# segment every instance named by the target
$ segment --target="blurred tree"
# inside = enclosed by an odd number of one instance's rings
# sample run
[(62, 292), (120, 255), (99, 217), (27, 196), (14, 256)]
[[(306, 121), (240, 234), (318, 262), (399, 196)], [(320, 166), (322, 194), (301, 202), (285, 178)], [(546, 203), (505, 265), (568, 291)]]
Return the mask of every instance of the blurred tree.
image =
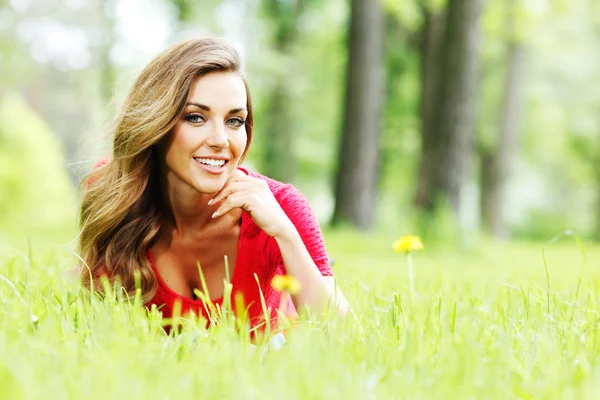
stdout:
[(439, 84), (433, 111), (423, 110), (431, 114), (431, 119), (424, 124), (431, 133), (424, 133), (427, 141), (422, 148), (422, 161), (419, 175), (424, 180), (420, 183), (417, 205), (425, 211), (432, 211), (445, 200), (449, 202), (454, 215), (460, 219), (462, 195), (467, 181), (473, 152), (473, 124), (475, 115), (480, 41), (480, 16), (483, 0), (448, 0), (440, 67)]
[(526, 49), (523, 34), (523, 30), (519, 23), (522, 19), (520, 15), (525, 12), (522, 0), (509, 0), (505, 23), (507, 43), (505, 78), (497, 136), (495, 146), (479, 146), (481, 161), (481, 208), (484, 227), (494, 238), (508, 238), (510, 234), (506, 218), (507, 197), (511, 171), (514, 166), (518, 151), (519, 139), (521, 132), (521, 116), (523, 109), (524, 101)]
[[(204, 0), (200, 1), (194, 0), (166, 0), (173, 6), (174, 12), (174, 18), (177, 24), (171, 33), (173, 41), (177, 41), (199, 35), (223, 35), (223, 21), (219, 21), (219, 14), (226, 11), (222, 10), (222, 6), (226, 4), (232, 5), (237, 9), (241, 9), (238, 3), (243, 0)], [(252, 18), (254, 15), (245, 15), (245, 18)], [(227, 25), (225, 21), (225, 30)]]
[(348, 43), (349, 53), (345, 101), (345, 115), (343, 119), (343, 130), (339, 147), (338, 166), (336, 174), (335, 193), (335, 205), (332, 223), (337, 224), (345, 222), (364, 230), (372, 227), (377, 191), (379, 160), (380, 117), (383, 97), (383, 17), (380, 0), (352, 0)]
[(19, 16), (8, 4), (8, 0), (0, 0), (0, 12), (2, 28), (0, 30), (0, 96), (3, 91), (16, 84), (30, 79), (35, 69), (30, 61), (30, 57), (26, 48), (19, 43), (17, 36), (17, 30), (19, 23)]
[[(590, 155), (590, 160), (592, 164), (593, 168), (596, 185), (595, 218), (595, 223), (594, 236), (596, 241), (600, 241), (600, 96), (597, 95), (595, 99), (594, 109), (596, 110), (595, 117), (595, 122), (596, 140), (595, 146), (590, 146), (590, 148), (596, 148), (597, 150), (594, 155)], [(600, 43), (600, 4), (596, 1), (589, 2), (590, 13), (589, 13), (592, 23), (594, 35), (594, 40), (596, 43)], [(596, 81), (600, 80), (600, 67), (597, 71)]]
[[(338, 138), (341, 133), (340, 124), (343, 114), (342, 95), (345, 85), (345, 70), (348, 50), (345, 41), (349, 15), (349, 8), (346, 0), (311, 0), (306, 3), (297, 23), (298, 34), (291, 54), (284, 55), (274, 48), (275, 22), (270, 18), (261, 17), (261, 29), (248, 30), (253, 34), (252, 47), (247, 53), (255, 74), (249, 74), (253, 98), (256, 102), (256, 138), (248, 161), (256, 161), (258, 169), (263, 172), (263, 160), (268, 141), (274, 138), (267, 127), (274, 116), (271, 110), (271, 96), (277, 77), (284, 73), (288, 76), (285, 88), (289, 96), (289, 118), (285, 124), (292, 134), (295, 170), (293, 182), (311, 202), (317, 216), (321, 221), (330, 220), (334, 202), (332, 172), (337, 163), (336, 158)], [(265, 32), (261, 41), (254, 32)]]
[[(382, 113), (380, 171), (378, 215), (382, 210), (385, 216), (384, 221), (397, 225), (397, 219), (390, 217), (390, 209), (411, 211), (406, 207), (407, 194), (413, 192), (415, 180), (412, 176), (415, 162), (414, 146), (420, 120), (418, 115), (420, 90), (419, 85), (419, 28), (414, 26), (421, 20), (419, 13), (408, 19), (404, 9), (397, 10), (384, 2), (385, 38), (384, 56), (385, 64), (385, 94)], [(386, 197), (392, 202), (387, 205)], [(385, 207), (384, 212), (380, 206)]]
[(272, 45), (280, 64), (279, 68), (274, 69), (270, 86), (271, 90), (266, 96), (264, 134), (268, 139), (264, 141), (264, 155), (262, 161), (262, 171), (267, 175), (279, 181), (290, 182), (295, 180), (297, 170), (296, 138), (298, 131), (294, 122), (296, 118), (293, 111), (294, 106), (293, 85), (298, 73), (298, 61), (294, 59), (295, 49), (301, 33), (298, 28), (299, 20), (303, 14), (310, 0), (263, 0), (262, 5), (267, 22), (272, 29)]
[(65, 232), (70, 235), (77, 221), (73, 210), (76, 206), (76, 193), (63, 166), (63, 156), (59, 143), (48, 127), (27, 104), (21, 96), (9, 91), (0, 97), (0, 244), (5, 241), (14, 243), (16, 238), (21, 239), (26, 235), (53, 237), (64, 237)]
[(100, 77), (99, 81), (101, 89), (101, 95), (103, 104), (109, 104), (113, 97), (116, 78), (116, 72), (110, 54), (115, 41), (114, 29), (114, 25), (116, 2), (115, 0), (107, 0), (105, 1), (100, 1), (96, 3), (98, 19), (99, 28), (102, 32), (102, 39), (100, 44), (97, 48), (99, 69)]
[(421, 132), (421, 153), (418, 178), (415, 199), (416, 206), (425, 209), (430, 207), (430, 197), (429, 192), (432, 182), (436, 161), (436, 133), (433, 122), (434, 121), (436, 101), (440, 91), (442, 44), (444, 36), (445, 9), (441, 7), (433, 7), (427, 3), (420, 3), (423, 21), (421, 28), (419, 48), (420, 56), (420, 85), (421, 89), (420, 104)]
[[(582, 89), (578, 91), (577, 103), (571, 104), (573, 108), (570, 112), (570, 118), (575, 126), (569, 138), (570, 148), (585, 167), (594, 182), (595, 199), (593, 203), (595, 207), (594, 214), (593, 236), (596, 241), (600, 241), (600, 113), (596, 112), (600, 109), (600, 95), (587, 93)], [(592, 1), (585, 4), (586, 15), (589, 19), (591, 31), (593, 35), (593, 42), (597, 46), (600, 41), (600, 4), (596, 2)], [(596, 69), (592, 72), (594, 82), (600, 80), (600, 58), (597, 57)], [(588, 86), (590, 80), (588, 76), (583, 85)], [(587, 111), (588, 115), (582, 115), (581, 110)], [(580, 25), (586, 25), (582, 21)]]
[(177, 20), (184, 24), (192, 21), (193, 17), (193, 6), (192, 1), (188, 0), (172, 0), (174, 5), (176, 9), (176, 16)]

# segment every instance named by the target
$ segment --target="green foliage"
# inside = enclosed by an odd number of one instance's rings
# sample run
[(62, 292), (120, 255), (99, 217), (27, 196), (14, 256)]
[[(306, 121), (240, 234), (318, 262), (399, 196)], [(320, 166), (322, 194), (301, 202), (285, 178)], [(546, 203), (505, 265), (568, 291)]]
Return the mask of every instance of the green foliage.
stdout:
[(420, 7), (423, 2), (414, 0), (410, 1), (405, 1), (383, 0), (383, 7), (386, 12), (394, 16), (404, 26), (411, 30), (416, 30), (422, 22), (422, 16)]
[(0, 100), (0, 244), (10, 242), (14, 244), (26, 235), (44, 236), (56, 238), (74, 226), (77, 206), (77, 201), (74, 188), (67, 175), (60, 146), (56, 139), (45, 124), (24, 101), (21, 97), (13, 93), (6, 93)]
[[(249, 160), (260, 166), (266, 143), (269, 139), (265, 126), (269, 118), (269, 97), (276, 78), (282, 76), (286, 77), (285, 84), (292, 100), (289, 127), (296, 133), (295, 146), (298, 163), (298, 174), (296, 183), (309, 198), (321, 194), (328, 188), (336, 163), (336, 143), (342, 124), (344, 83), (347, 54), (344, 44), (348, 10), (343, 1), (335, 0), (319, 5), (317, 1), (310, 1), (305, 5), (300, 16), (296, 16), (298, 30), (293, 47), (286, 54), (273, 48), (273, 41), (277, 33), (277, 23), (282, 21), (265, 20), (265, 24), (269, 33), (262, 50), (249, 59), (253, 95), (256, 105), (256, 134)], [(290, 10), (279, 10), (291, 19)], [(273, 9), (269, 11), (272, 19)]]
[(0, 385), (1, 389), (0, 393), (3, 397), (12, 399), (19, 400), (23, 398), (23, 393), (17, 381), (11, 372), (8, 367), (0, 363)]
[[(296, 81), (298, 88), (296, 100), (307, 99), (296, 106), (299, 118), (298, 141), (300, 180), (304, 182), (328, 182), (334, 174), (330, 174), (337, 166), (337, 144), (342, 125), (347, 52), (344, 45), (346, 18), (340, 17), (336, 23), (328, 23), (327, 14), (322, 14), (315, 9), (307, 17), (314, 22), (314, 30), (308, 31), (300, 43), (298, 58), (301, 62), (303, 74), (297, 77)], [(337, 6), (331, 5), (332, 8), (345, 11), (339, 2)]]
[(438, 12), (444, 9), (444, 8), (448, 0), (414, 0), (406, 1), (382, 0), (383, 6), (387, 13), (393, 16), (407, 29), (413, 31), (419, 28), (423, 21), (423, 11), (426, 10), (429, 12)]
[[(119, 13), (98, 19), (94, 15), (105, 6), (96, 1), (75, 6), (49, 0), (40, 7), (18, 7), (7, 1), (0, 14), (0, 87), (27, 95), (30, 104), (61, 141), (69, 159), (79, 161), (79, 144), (95, 141), (88, 136), (102, 130), (100, 79), (102, 73), (94, 62), (82, 71), (59, 68), (56, 62), (43, 63), (45, 41), (37, 42), (33, 31), (23, 36), (25, 24), (47, 11), (48, 29), (81, 28), (81, 43), (87, 42), (92, 61), (109, 39), (114, 41), (113, 56), (132, 45), (123, 27), (142, 18), (180, 18), (169, 33), (173, 41), (191, 33), (223, 35), (241, 50), (256, 107), (256, 136), (248, 160), (251, 167), (260, 169), (264, 156), (264, 144), (271, 139), (264, 129), (269, 117), (269, 96), (276, 78), (283, 77), (291, 98), (290, 130), (294, 131), (298, 164), (296, 185), (309, 197), (323, 220), (329, 218), (333, 179), (342, 124), (347, 52), (347, 28), (351, 2), (344, 0), (227, 0), (156, 0), (145, 6), (149, 14)], [(510, 187), (518, 183), (517, 175), (532, 176), (542, 190), (535, 199), (524, 190), (512, 190), (517, 219), (509, 221), (518, 235), (553, 236), (555, 227), (532, 214), (543, 208), (547, 219), (588, 234), (598, 208), (594, 203), (598, 182), (596, 156), (600, 147), (600, 101), (595, 88), (599, 80), (600, 2), (589, 0), (487, 0), (482, 17), (483, 42), (481, 90), (477, 107), (477, 145), (482, 149), (493, 149), (497, 138), (504, 85), (507, 42), (523, 42), (527, 50), (526, 104), (523, 111), (523, 136)], [(420, 75), (419, 36), (425, 11), (440, 12), (446, 5), (447, 0), (381, 0), (385, 14), (386, 65), (385, 103), (382, 119), (380, 191), (376, 217), (382, 230), (400, 226), (417, 229), (418, 223), (412, 205), (416, 183), (420, 146)], [(4, 238), (23, 234), (31, 226), (50, 226), (49, 217), (71, 226), (55, 230), (72, 232), (77, 207), (71, 187), (61, 191), (67, 200), (55, 200), (59, 207), (38, 217), (31, 215), (24, 219), (11, 210), (32, 208), (21, 197), (32, 198), (41, 194), (23, 194), (23, 148), (14, 149), (3, 128), (0, 149), (3, 160), (0, 226)], [(131, 82), (143, 61), (136, 65), (112, 64), (119, 81)], [(294, 36), (292, 48), (277, 48), (277, 37)], [(64, 173), (56, 172), (60, 178), (48, 177), (44, 184), (61, 187)], [(73, 107), (73, 99), (87, 98), (86, 108)], [(113, 37), (99, 37), (110, 30), (105, 24), (114, 25)], [(10, 110), (12, 126), (18, 117)], [(60, 208), (70, 208), (66, 217)]]
[(522, 223), (513, 228), (514, 239), (524, 239), (542, 241), (547, 241), (557, 234), (571, 228), (573, 222), (569, 221), (567, 213), (559, 214), (555, 211), (551, 210), (535, 209), (531, 209)]

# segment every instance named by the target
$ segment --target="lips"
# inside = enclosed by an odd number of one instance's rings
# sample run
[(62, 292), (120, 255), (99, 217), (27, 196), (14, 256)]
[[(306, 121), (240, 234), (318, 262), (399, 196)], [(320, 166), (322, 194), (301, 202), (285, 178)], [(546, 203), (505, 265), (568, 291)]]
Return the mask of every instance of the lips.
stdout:
[(220, 175), (226, 172), (229, 159), (222, 157), (193, 157), (195, 163), (204, 171), (210, 174), (215, 175)]
[(211, 167), (216, 168), (220, 168), (227, 164), (228, 160), (223, 158), (201, 157), (194, 157), (194, 160), (198, 163)]

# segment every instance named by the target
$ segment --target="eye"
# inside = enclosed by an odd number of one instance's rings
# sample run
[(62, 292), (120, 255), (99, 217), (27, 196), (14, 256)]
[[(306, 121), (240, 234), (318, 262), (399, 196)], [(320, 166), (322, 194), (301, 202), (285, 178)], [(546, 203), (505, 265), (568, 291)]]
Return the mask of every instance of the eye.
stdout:
[(245, 120), (241, 118), (237, 117), (227, 120), (226, 124), (234, 127), (238, 128), (244, 125), (245, 124)]
[(184, 117), (185, 121), (195, 124), (199, 123), (204, 122), (206, 121), (204, 117), (200, 114), (194, 113), (193, 114), (189, 114)]

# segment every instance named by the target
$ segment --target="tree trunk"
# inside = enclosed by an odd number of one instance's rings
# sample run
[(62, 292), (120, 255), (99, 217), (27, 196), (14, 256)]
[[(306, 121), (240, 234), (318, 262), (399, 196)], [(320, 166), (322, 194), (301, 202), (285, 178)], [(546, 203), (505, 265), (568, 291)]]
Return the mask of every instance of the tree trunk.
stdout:
[(269, 97), (267, 119), (265, 122), (265, 128), (267, 140), (265, 142), (265, 150), (262, 168), (263, 172), (268, 176), (276, 180), (283, 182), (293, 182), (296, 172), (296, 158), (294, 142), (294, 124), (290, 122), (292, 115), (290, 108), (291, 99), (288, 90), (289, 80), (284, 77), (278, 77), (274, 87)]
[(344, 122), (339, 151), (335, 191), (335, 207), (332, 223), (336, 224), (345, 222), (364, 230), (368, 229), (372, 226), (375, 206), (379, 166), (379, 156), (380, 118), (383, 95), (383, 16), (379, 0), (352, 0), (349, 36), (349, 57), (347, 73)]
[(524, 94), (525, 52), (524, 44), (513, 40), (509, 45), (507, 63), (506, 76), (498, 141), (494, 153), (487, 157), (482, 157), (482, 214), (484, 225), (492, 236), (498, 238), (509, 238), (509, 232), (506, 220), (506, 216), (508, 192), (508, 184), (512, 168), (515, 162), (520, 134), (521, 111), (523, 106)]
[(421, 125), (421, 146), (419, 171), (415, 201), (416, 207), (424, 209), (430, 209), (434, 206), (430, 201), (430, 196), (429, 192), (435, 167), (435, 133), (432, 129), (432, 119), (434, 115), (437, 96), (439, 92), (440, 76), (441, 72), (440, 63), (444, 29), (444, 22), (445, 16), (443, 11), (433, 12), (425, 8), (423, 9), (424, 21), (420, 35), (421, 40), (420, 47), (420, 68), (421, 98), (420, 103)]
[(294, 48), (299, 36), (297, 25), (298, 20), (304, 11), (305, 0), (292, 0), (285, 2), (278, 0), (265, 1), (265, 11), (275, 26), (274, 47), (281, 57), (283, 63), (274, 77), (274, 84), (268, 100), (267, 114), (268, 118), (265, 123), (265, 135), (268, 139), (264, 143), (264, 156), (262, 164), (262, 172), (274, 179), (284, 182), (292, 182), (296, 176), (297, 158), (295, 147), (296, 139), (295, 118), (291, 105), (293, 101), (292, 95), (294, 78), (297, 74), (297, 61), (293, 57)]
[(445, 25), (445, 39), (443, 43), (441, 69), (437, 102), (431, 123), (431, 142), (433, 158), (435, 164), (429, 189), (425, 190), (427, 201), (423, 203), (428, 205), (430, 209), (443, 200), (448, 201), (456, 217), (460, 219), (462, 194), (466, 185), (473, 152), (473, 128), (476, 105), (480, 39), (480, 16), (483, 0), (449, 0)]

